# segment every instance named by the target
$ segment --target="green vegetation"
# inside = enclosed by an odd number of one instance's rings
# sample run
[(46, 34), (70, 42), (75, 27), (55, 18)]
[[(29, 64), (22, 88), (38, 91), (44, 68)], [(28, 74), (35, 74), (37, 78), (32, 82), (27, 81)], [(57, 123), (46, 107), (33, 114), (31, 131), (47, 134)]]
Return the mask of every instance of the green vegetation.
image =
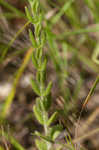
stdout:
[[(0, 0), (0, 17), (1, 21), (0, 26), (0, 68), (1, 74), (5, 70), (7, 65), (9, 71), (9, 62), (12, 63), (18, 58), (23, 60), (20, 65), (18, 63), (19, 68), (13, 73), (13, 80), (10, 92), (7, 95), (0, 104), (0, 137), (2, 140), (0, 144), (0, 150), (9, 149), (9, 142), (11, 145), (11, 149), (23, 150), (29, 148), (28, 145), (31, 143), (26, 144), (26, 148), (20, 144), (22, 142), (11, 133), (17, 133), (17, 130), (24, 128), (25, 132), (27, 128), (32, 128), (32, 138), (38, 150), (61, 150), (65, 148), (69, 150), (77, 150), (79, 141), (82, 141), (99, 132), (99, 128), (97, 128), (92, 131), (82, 135), (76, 133), (80, 132), (80, 131), (78, 126), (82, 117), (83, 112), (86, 108), (88, 103), (94, 103), (94, 100), (91, 100), (92, 95), (97, 94), (95, 91), (96, 87), (99, 82), (99, 38), (98, 34), (99, 30), (99, 2), (96, 0), (81, 0), (81, 3), (74, 0), (61, 1), (43, 0), (24, 0), (19, 3), (24, 5), (24, 12), (20, 9), (9, 3), (5, 0)], [(25, 96), (22, 97), (22, 101), (17, 102), (18, 89), (25, 71), (29, 72), (27, 68), (33, 68), (32, 78), (30, 80), (33, 97), (33, 100), (28, 99), (33, 107), (33, 113), (28, 114), (27, 116), (20, 119), (19, 124), (22, 123), (22, 127), (15, 125), (15, 127), (11, 127), (10, 135), (7, 128), (11, 121), (13, 122), (11, 111), (14, 111), (13, 105), (16, 105), (21, 102), (24, 108)], [(13, 24), (15, 18), (20, 20), (15, 21), (19, 23), (22, 19), (26, 23), (22, 26), (14, 32), (14, 28), (9, 28), (9, 24)], [(33, 118), (34, 123), (33, 126), (23, 127)], [(82, 105), (78, 114), (79, 101), (83, 99)], [(86, 145), (81, 144), (80, 150), (86, 150)], [(60, 142), (60, 134), (65, 138), (64, 142)], [(34, 144), (29, 149), (35, 148)], [(6, 36), (10, 37), (8, 42)], [(24, 47), (18, 45), (22, 45), (22, 39)], [(23, 34), (27, 34), (25, 38)], [(70, 137), (73, 133), (73, 138)], [(75, 134), (73, 131), (75, 127)], [(91, 87), (90, 85), (89, 81), (91, 82)], [(89, 85), (86, 85), (87, 81)], [(77, 123), (77, 127), (74, 125)]]

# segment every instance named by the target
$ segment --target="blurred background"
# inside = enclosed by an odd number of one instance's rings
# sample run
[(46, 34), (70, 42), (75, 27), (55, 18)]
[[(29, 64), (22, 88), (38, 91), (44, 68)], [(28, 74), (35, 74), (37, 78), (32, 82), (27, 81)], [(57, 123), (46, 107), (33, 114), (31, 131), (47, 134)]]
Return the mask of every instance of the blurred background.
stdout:
[[(75, 138), (75, 130), (82, 106), (83, 104), (99, 73), (99, 1), (97, 0), (40, 0), (40, 4), (45, 18), (43, 22), (44, 27), (48, 33), (47, 38), (47, 42), (44, 48), (44, 54), (48, 58), (47, 71), (47, 82), (52, 80), (53, 84), (52, 93), (52, 107), (49, 115), (53, 113), (55, 109), (59, 110), (60, 114), (58, 118), (54, 124), (61, 123), (65, 129), (66, 129), (73, 139)], [(31, 134), (36, 130), (43, 132), (43, 129), (36, 120), (33, 113), (32, 108), (34, 103), (37, 96), (33, 91), (31, 87), (30, 81), (31, 77), (35, 76), (36, 71), (32, 63), (31, 58), (31, 43), (28, 36), (28, 30), (30, 27), (33, 32), (34, 30), (33, 25), (27, 23), (27, 19), (25, 15), (25, 6), (29, 6), (27, 0), (0, 0), (0, 150), (8, 150), (12, 149), (23, 150), (25, 149), (30, 150), (36, 150), (35, 143), (35, 137)], [(88, 103), (84, 108), (80, 120), (78, 127), (78, 136), (81, 136), (99, 127), (99, 85), (97, 85)], [(79, 143), (83, 148), (83, 150), (99, 150), (99, 133), (95, 134), (83, 139)]]

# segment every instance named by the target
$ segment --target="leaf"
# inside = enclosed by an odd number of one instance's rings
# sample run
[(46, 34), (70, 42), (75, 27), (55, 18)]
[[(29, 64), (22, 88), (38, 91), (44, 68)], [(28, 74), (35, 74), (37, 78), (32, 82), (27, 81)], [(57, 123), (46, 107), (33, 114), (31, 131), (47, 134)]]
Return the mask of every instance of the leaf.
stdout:
[(42, 48), (40, 48), (38, 56), (40, 60), (42, 57), (43, 52)]
[(38, 70), (36, 73), (36, 79), (40, 84), (40, 72)]
[(32, 8), (33, 15), (37, 14), (38, 9), (39, 5), (39, 1), (37, 0), (30, 0), (31, 10)]
[(35, 39), (31, 30), (29, 28), (29, 36), (31, 41), (34, 48), (37, 48), (37, 44)]
[(38, 37), (40, 33), (41, 27), (41, 23), (37, 23), (35, 27), (35, 33), (36, 37)]
[(38, 48), (36, 50), (36, 59), (38, 59), (39, 63), (39, 65), (41, 65), (41, 61), (42, 53), (42, 48), (40, 47), (40, 43), (38, 41)]
[(45, 97), (43, 102), (45, 110), (48, 111), (51, 105), (52, 100), (51, 99), (51, 94), (50, 94), (46, 97)]
[(40, 82), (43, 83), (44, 83), (44, 82), (46, 79), (46, 72), (44, 71), (38, 71), (40, 72), (39, 77)]
[(44, 136), (40, 134), (40, 133), (36, 131), (35, 134), (36, 135), (43, 139), (43, 140), (53, 143), (54, 141), (50, 138), (52, 137), (46, 136)]
[(36, 106), (38, 110), (38, 111), (42, 111), (41, 102), (39, 101), (41, 101), (40, 97), (38, 98), (36, 98)]
[(50, 81), (44, 93), (43, 92), (43, 96), (45, 96), (45, 97), (50, 94), (52, 86), (52, 82)]
[(27, 7), (25, 7), (25, 9), (26, 15), (29, 21), (32, 22), (32, 16), (31, 16), (29, 11)]
[(59, 135), (62, 131), (63, 130), (63, 126), (61, 125), (57, 125), (53, 126), (50, 130), (50, 135), (53, 141), (54, 140), (59, 136)]
[(47, 63), (47, 59), (45, 58), (43, 62), (40, 66), (39, 71), (44, 71), (46, 68)]
[(37, 67), (38, 69), (38, 64), (34, 54), (33, 52), (32, 57), (32, 61), (36, 69)]
[(56, 130), (53, 135), (52, 139), (54, 140), (60, 135), (61, 131)]
[(50, 118), (47, 122), (47, 126), (50, 126), (52, 122), (54, 122), (56, 119), (58, 115), (58, 112), (54, 112)]
[(44, 31), (42, 31), (41, 38), (41, 46), (43, 47), (46, 41), (46, 35)]
[(35, 93), (40, 96), (40, 90), (37, 83), (36, 84), (35, 80), (32, 79), (31, 82), (32, 87)]
[(44, 124), (43, 121), (43, 116), (41, 111), (39, 111), (39, 110), (36, 106), (35, 104), (33, 107), (34, 114), (36, 118), (40, 123), (41, 124), (43, 125)]
[(37, 140), (35, 140), (36, 145), (38, 149), (39, 150), (47, 150), (47, 146), (45, 141)]

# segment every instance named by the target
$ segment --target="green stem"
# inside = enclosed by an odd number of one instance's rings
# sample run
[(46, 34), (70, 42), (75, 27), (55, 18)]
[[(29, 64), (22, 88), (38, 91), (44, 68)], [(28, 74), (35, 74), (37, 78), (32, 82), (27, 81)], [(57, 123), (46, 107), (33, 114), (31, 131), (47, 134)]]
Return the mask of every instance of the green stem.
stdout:
[[(44, 87), (44, 84), (41, 80), (40, 85), (40, 89), (41, 97), (40, 95), (41, 103), (42, 111), (43, 115), (44, 127), (45, 134), (47, 137), (48, 133), (48, 129), (49, 131), (47, 124), (48, 119), (48, 115), (44, 107), (43, 100), (44, 100), (44, 96), (42, 95)], [(50, 144), (49, 142), (46, 142), (47, 146), (47, 150), (49, 150), (51, 145)]]

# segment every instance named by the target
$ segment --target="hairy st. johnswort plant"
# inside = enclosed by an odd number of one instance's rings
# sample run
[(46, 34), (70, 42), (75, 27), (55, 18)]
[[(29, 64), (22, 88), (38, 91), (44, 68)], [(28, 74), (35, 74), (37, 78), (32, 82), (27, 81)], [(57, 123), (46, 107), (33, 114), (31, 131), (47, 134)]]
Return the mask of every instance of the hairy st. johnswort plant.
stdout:
[(36, 140), (36, 145), (39, 150), (47, 150), (52, 149), (53, 142), (62, 130), (62, 126), (60, 125), (52, 126), (52, 127), (50, 126), (51, 124), (56, 118), (58, 114), (57, 112), (54, 112), (51, 117), (48, 116), (48, 112), (50, 108), (51, 104), (51, 94), (52, 82), (49, 82), (47, 86), (46, 86), (45, 82), (46, 78), (46, 72), (47, 60), (43, 55), (43, 50), (46, 40), (46, 35), (42, 22), (44, 18), (42, 11), (41, 11), (39, 6), (40, 6), (39, 0), (29, 0), (29, 5), (30, 5), (29, 10), (26, 6), (25, 11), (26, 9), (26, 15), (28, 19), (34, 27), (34, 34), (30, 29), (29, 32), (29, 36), (34, 49), (35, 49), (32, 55), (32, 61), (34, 66), (36, 70), (36, 78), (31, 80), (33, 90), (38, 96), (37, 100), (36, 98), (36, 103), (33, 107), (33, 110), (36, 118), (41, 125), (43, 125), (44, 129), (44, 135), (36, 131), (34, 134), (41, 138), (39, 139), (41, 140)]
[[(47, 61), (46, 57), (44, 57), (43, 53), (43, 49), (47, 39), (46, 38), (46, 31), (43, 26), (43, 22), (44, 18), (43, 14), (40, 8), (40, 5), (39, 0), (28, 0), (30, 5), (29, 8), (25, 8), (27, 17), (29, 22), (34, 26), (34, 31), (29, 30), (29, 36), (34, 50), (32, 54), (32, 61), (34, 66), (36, 70), (36, 77), (31, 80), (31, 84), (34, 91), (38, 96), (35, 104), (33, 107), (33, 111), (35, 116), (38, 121), (44, 128), (44, 134), (42, 134), (37, 131), (35, 131), (34, 135), (38, 136), (40, 139), (38, 140), (37, 138), (35, 141), (36, 145), (39, 150), (49, 150), (56, 149), (52, 147), (55, 141), (56, 142), (58, 135), (62, 132), (63, 128), (61, 124), (60, 126), (59, 124), (51, 126), (51, 125), (56, 118), (57, 118), (58, 113), (56, 110), (49, 118), (49, 110), (51, 106), (51, 94), (52, 82), (49, 82), (47, 86), (45, 83), (46, 79), (46, 73)], [(66, 139), (67, 144), (66, 145), (70, 150), (74, 150), (75, 148), (71, 141), (73, 141), (70, 139)], [(93, 88), (90, 93), (88, 98), (90, 97), (92, 93), (94, 88)], [(62, 149), (63, 146), (60, 144), (61, 147), (60, 148), (56, 148), (57, 150)], [(88, 99), (87, 99), (84, 104), (83, 106), (87, 104)], [(95, 85), (96, 85), (98, 81), (97, 80)], [(59, 141), (58, 145), (60, 143)]]

